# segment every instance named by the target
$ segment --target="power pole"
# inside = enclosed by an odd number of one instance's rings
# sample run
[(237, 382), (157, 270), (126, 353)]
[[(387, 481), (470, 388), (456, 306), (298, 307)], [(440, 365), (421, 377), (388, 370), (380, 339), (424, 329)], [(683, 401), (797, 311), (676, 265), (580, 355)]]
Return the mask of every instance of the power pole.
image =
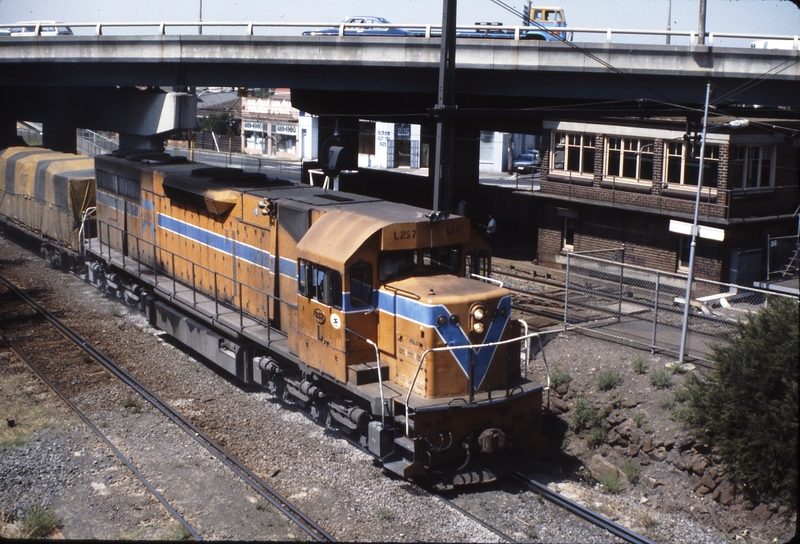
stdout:
[(699, 0), (699, 15), (698, 38), (698, 44), (701, 45), (705, 44), (706, 22), (706, 10), (707, 0)]
[(433, 207), (434, 211), (451, 212), (453, 203), (454, 123), (454, 119), (452, 114), (455, 109), (455, 89), (454, 85), (455, 71), (456, 37), (456, 0), (443, 0), (443, 14), (438, 95), (438, 101), (433, 113), (437, 119), (436, 150), (434, 180), (434, 196)]

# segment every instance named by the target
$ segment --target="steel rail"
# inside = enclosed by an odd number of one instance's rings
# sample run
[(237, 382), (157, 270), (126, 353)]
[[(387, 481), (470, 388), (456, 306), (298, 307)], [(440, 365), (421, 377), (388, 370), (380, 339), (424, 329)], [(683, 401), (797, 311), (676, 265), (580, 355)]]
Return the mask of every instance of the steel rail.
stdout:
[(631, 543), (636, 544), (655, 544), (641, 535), (614, 522), (581, 505), (550, 489), (546, 486), (518, 472), (512, 475), (513, 478), (521, 483), (544, 498), (565, 509), (583, 519), (590, 522)]
[(336, 542), (335, 539), (270, 486), (253, 473), (236, 458), (146, 387), (121, 368), (117, 364), (63, 323), (1, 274), (0, 280), (10, 289), (58, 329), (61, 334), (75, 343), (95, 359), (116, 377), (135, 390), (203, 447), (230, 469), (254, 490), (313, 538), (318, 541)]
[(462, 514), (504, 540), (511, 543), (519, 542), (500, 530), (479, 518), (465, 509), (439, 494), (434, 494), (437, 498), (449, 506), (453, 508)]
[(170, 513), (176, 519), (199, 541), (204, 540), (187, 521), (175, 510), (162, 494), (157, 491), (154, 487), (131, 462), (92, 422), (42, 371), (36, 364), (21, 351), (19, 347), (3, 334), (0, 334), (0, 338), (14, 351), (19, 358), (27, 364), (50, 389), (60, 396), (63, 400), (92, 430), (137, 477), (147, 488), (150, 492)]

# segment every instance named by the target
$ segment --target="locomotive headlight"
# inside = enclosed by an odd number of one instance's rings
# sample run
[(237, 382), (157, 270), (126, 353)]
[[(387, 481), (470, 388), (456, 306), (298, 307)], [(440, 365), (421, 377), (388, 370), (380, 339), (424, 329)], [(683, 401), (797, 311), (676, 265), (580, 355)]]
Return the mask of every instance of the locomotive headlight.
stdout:
[(440, 315), (437, 320), (437, 325), (440, 327), (444, 326), (447, 322), (447, 318), (443, 315)]
[(482, 334), (484, 330), (484, 324), (480, 322), (475, 322), (473, 325), (473, 331), (477, 334)]
[(478, 308), (474, 311), (473, 315), (475, 320), (477, 321), (481, 321), (484, 319), (485, 315), (483, 308)]

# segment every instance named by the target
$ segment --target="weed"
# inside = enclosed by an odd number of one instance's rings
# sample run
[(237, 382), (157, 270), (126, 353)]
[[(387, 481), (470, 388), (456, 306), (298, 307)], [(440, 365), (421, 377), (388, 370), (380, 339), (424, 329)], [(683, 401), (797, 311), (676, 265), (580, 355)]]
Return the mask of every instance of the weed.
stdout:
[(622, 404), (622, 397), (618, 394), (616, 394), (611, 400), (610, 402), (612, 406), (616, 409), (620, 408)]
[(650, 372), (650, 377), (649, 377), (651, 385), (659, 389), (664, 389), (672, 387), (673, 381), (672, 377), (666, 370), (660, 369)]
[(575, 398), (574, 406), (571, 412), (570, 417), (571, 427), (575, 433), (579, 433), (584, 426), (589, 428), (603, 425), (603, 418), (599, 411), (591, 407), (591, 406), (582, 394)]
[(563, 384), (569, 384), (572, 380), (569, 371), (560, 367), (554, 367), (550, 374), (551, 387), (556, 388)]
[(122, 315), (122, 309), (116, 304), (112, 304), (110, 307), (109, 312), (111, 316), (116, 317), (121, 317)]
[(649, 530), (656, 526), (656, 520), (647, 512), (643, 512), (640, 517), (640, 525), (647, 530)]
[(140, 413), (142, 410), (139, 402), (137, 399), (130, 397), (126, 397), (122, 402), (123, 408), (129, 408), (131, 413)]
[(37, 538), (46, 536), (56, 529), (58, 524), (58, 520), (54, 513), (50, 510), (37, 503), (25, 509), (25, 510), (20, 520), (21, 524), (21, 533), (27, 538)]
[(683, 406), (679, 405), (670, 410), (669, 419), (676, 422), (688, 423), (689, 409)]
[(598, 388), (602, 391), (607, 391), (617, 387), (622, 383), (623, 379), (619, 372), (613, 369), (606, 369), (599, 372), (597, 376), (597, 382)]
[(654, 428), (649, 424), (644, 424), (642, 427), (642, 431), (646, 434), (650, 434), (654, 433)]
[(606, 439), (607, 435), (606, 431), (600, 426), (595, 426), (590, 429), (587, 435), (586, 440), (590, 447), (597, 447), (604, 443)]
[(390, 521), (394, 519), (395, 515), (393, 511), (389, 509), (385, 508), (383, 508), (378, 511), (379, 518), (385, 520)]
[(91, 356), (88, 353), (84, 352), (81, 355), (81, 362), (87, 364), (91, 363), (93, 360)]
[(632, 361), (632, 370), (638, 374), (646, 374), (648, 367), (646, 359), (640, 354), (637, 354)]
[(538, 539), (538, 532), (536, 528), (532, 527), (528, 527), (525, 531), (525, 536), (530, 540), (534, 540)]
[(0, 411), (6, 419), (14, 420), (16, 424), (12, 427), (4, 423), (0, 428), (0, 448), (13, 448), (23, 446), (28, 443), (33, 433), (38, 430), (54, 427), (55, 424), (50, 414), (45, 407), (30, 403), (30, 396), (25, 390), (25, 384), (15, 377), (0, 378)]
[(267, 508), (267, 506), (262, 502), (258, 502), (256, 505), (256, 510), (261, 511), (266, 510)]
[(642, 427), (648, 421), (646, 413), (642, 411), (638, 411), (633, 415), (632, 419), (637, 428)]
[(686, 402), (690, 397), (690, 393), (684, 386), (675, 390), (673, 394), (676, 402), (681, 403)]
[(659, 405), (662, 409), (667, 410), (672, 410), (676, 405), (676, 400), (674, 395), (670, 395), (663, 398), (659, 401)]
[(608, 494), (618, 494), (622, 489), (622, 485), (620, 481), (618, 471), (610, 472), (602, 474), (596, 479), (601, 486), (603, 491)]
[(185, 525), (181, 524), (173, 524), (170, 528), (166, 537), (169, 540), (187, 540), (191, 537), (191, 533)]
[(624, 460), (623, 464), (621, 469), (631, 484), (636, 484), (639, 480), (640, 474), (640, 470), (638, 466), (628, 460)]

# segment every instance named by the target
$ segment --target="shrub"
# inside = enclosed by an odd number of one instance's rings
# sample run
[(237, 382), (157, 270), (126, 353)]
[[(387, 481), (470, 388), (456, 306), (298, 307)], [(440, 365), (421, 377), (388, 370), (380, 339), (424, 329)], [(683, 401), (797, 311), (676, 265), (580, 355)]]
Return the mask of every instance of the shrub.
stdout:
[(800, 376), (800, 339), (798, 302), (792, 299), (768, 299), (768, 307), (737, 325), (738, 334), (727, 343), (715, 346), (713, 358), (716, 364), (715, 369), (705, 376), (688, 375), (685, 386), (688, 391), (687, 420), (697, 435), (719, 449), (732, 480), (736, 482), (750, 500), (759, 501), (775, 499), (784, 504), (797, 505), (797, 476), (798, 380)]
[(378, 513), (380, 518), (381, 519), (389, 521), (394, 520), (395, 516), (394, 512), (392, 510), (385, 508), (381, 508)]
[(600, 426), (595, 426), (590, 429), (586, 439), (590, 447), (594, 448), (604, 444), (607, 437), (606, 431)]
[(598, 388), (602, 391), (607, 391), (616, 387), (622, 383), (623, 379), (619, 372), (613, 369), (606, 369), (599, 372), (597, 376), (597, 382)]
[(647, 362), (645, 358), (641, 354), (637, 354), (634, 358), (632, 362), (632, 370), (638, 374), (645, 374), (647, 371)]
[(639, 480), (640, 474), (640, 470), (638, 466), (628, 460), (624, 460), (621, 471), (624, 473), (631, 484), (636, 484)]
[(673, 381), (672, 377), (666, 370), (661, 369), (651, 372), (650, 377), (650, 384), (659, 389), (671, 388)]
[(689, 392), (684, 386), (675, 390), (673, 394), (674, 398), (676, 402), (681, 403), (686, 402), (689, 398)]
[(572, 379), (568, 371), (559, 367), (554, 367), (550, 374), (551, 387), (555, 388), (561, 385), (570, 383)]
[(583, 395), (580, 395), (575, 398), (574, 406), (570, 414), (571, 429), (578, 434), (585, 426), (590, 428), (603, 425), (603, 417), (601, 413), (590, 405)]
[(670, 395), (662, 398), (659, 402), (659, 405), (662, 409), (667, 410), (672, 410), (676, 405), (676, 400), (674, 395)]
[(192, 535), (188, 528), (182, 524), (175, 524), (170, 527), (167, 536), (167, 540), (188, 540)]
[(601, 474), (597, 479), (598, 482), (602, 487), (603, 492), (610, 494), (616, 494), (621, 491), (622, 487), (619, 477), (619, 473), (615, 471), (616, 472), (609, 472)]
[(641, 411), (637, 411), (633, 416), (632, 419), (637, 428), (642, 427), (648, 421), (645, 412)]
[(57, 528), (58, 521), (54, 513), (50, 510), (45, 508), (40, 504), (35, 504), (23, 510), (24, 512), (20, 520), (21, 524), (21, 534), (27, 538), (38, 538), (45, 537)]

